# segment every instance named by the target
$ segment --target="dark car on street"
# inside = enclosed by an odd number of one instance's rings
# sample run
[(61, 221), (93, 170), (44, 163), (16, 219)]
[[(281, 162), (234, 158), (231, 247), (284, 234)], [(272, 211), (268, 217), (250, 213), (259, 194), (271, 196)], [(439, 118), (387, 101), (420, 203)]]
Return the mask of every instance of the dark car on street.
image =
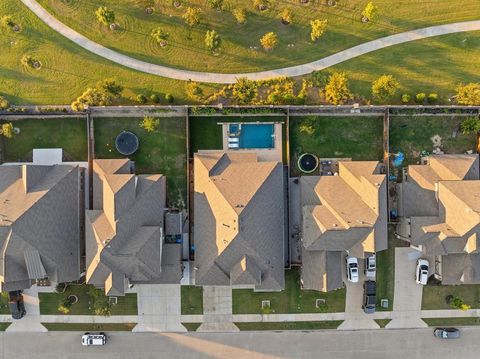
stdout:
[(21, 319), (24, 315), (25, 317), (26, 312), (24, 304), (22, 292), (19, 290), (15, 291), (11, 291), (7, 294), (9, 294), (9, 308), (13, 319)]
[(365, 313), (370, 314), (374, 313), (375, 312), (376, 300), (376, 282), (371, 280), (364, 282), (364, 300), (363, 305), (362, 307)]
[(434, 336), (441, 339), (456, 339), (460, 337), (460, 330), (456, 328), (436, 328), (434, 331)]

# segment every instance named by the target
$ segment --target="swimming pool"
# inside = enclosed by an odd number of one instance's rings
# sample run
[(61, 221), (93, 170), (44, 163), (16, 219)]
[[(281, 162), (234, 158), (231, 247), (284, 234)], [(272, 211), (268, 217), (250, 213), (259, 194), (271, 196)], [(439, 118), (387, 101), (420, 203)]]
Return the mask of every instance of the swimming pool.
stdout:
[[(259, 149), (274, 148), (275, 141), (274, 136), (274, 124), (248, 124), (242, 123), (239, 132), (239, 148), (244, 149)], [(238, 126), (238, 124), (230, 124), (230, 129), (232, 125), (234, 126)]]

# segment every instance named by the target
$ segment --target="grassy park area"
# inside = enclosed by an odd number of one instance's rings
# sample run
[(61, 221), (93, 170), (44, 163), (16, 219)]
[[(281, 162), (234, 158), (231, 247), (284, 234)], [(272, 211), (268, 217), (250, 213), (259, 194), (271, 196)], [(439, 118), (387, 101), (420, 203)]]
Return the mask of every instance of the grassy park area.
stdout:
[(2, 138), (4, 151), (3, 152), (4, 162), (17, 162), (32, 161), (32, 150), (35, 148), (63, 148), (64, 161), (87, 161), (87, 137), (86, 118), (61, 118), (57, 119), (53, 118), (46, 119), (36, 118), (22, 119), (13, 121), (14, 127), (20, 128), (20, 133), (10, 139)]
[(154, 174), (159, 173), (165, 175), (167, 180), (168, 201), (170, 205), (184, 208), (186, 201), (186, 139), (185, 118), (159, 118), (160, 122), (156, 130), (150, 133), (139, 126), (140, 118), (94, 118), (95, 136), (95, 147), (96, 158), (121, 158), (115, 147), (115, 137), (123, 130), (131, 131), (139, 137), (139, 150), (130, 157), (135, 163), (137, 174)]
[[(343, 312), (345, 309), (345, 299), (346, 291), (344, 288), (333, 291), (327, 293), (310, 290), (302, 290), (300, 286), (300, 269), (294, 266), (292, 269), (285, 271), (285, 290), (278, 292), (255, 292), (250, 289), (233, 289), (233, 314), (250, 314), (311, 313), (334, 312)], [(262, 309), (262, 301), (270, 300), (270, 310)], [(317, 308), (316, 305), (316, 299), (325, 299), (325, 304)]]
[(439, 143), (442, 150), (447, 154), (464, 153), (468, 150), (475, 150), (475, 134), (463, 135), (460, 130), (460, 124), (465, 117), (455, 116), (439, 116), (435, 117), (421, 116), (406, 117), (392, 117), (390, 120), (390, 152), (395, 153), (401, 150), (405, 155), (405, 165), (412, 164), (419, 160), (420, 154), (423, 150), (430, 152), (435, 148), (434, 143)]

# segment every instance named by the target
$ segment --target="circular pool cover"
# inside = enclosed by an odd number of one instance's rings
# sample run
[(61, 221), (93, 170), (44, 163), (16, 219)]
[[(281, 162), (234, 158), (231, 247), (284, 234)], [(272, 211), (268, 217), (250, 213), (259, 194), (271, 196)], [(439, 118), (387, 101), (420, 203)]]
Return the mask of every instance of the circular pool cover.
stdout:
[(127, 131), (123, 131), (116, 137), (115, 144), (117, 151), (123, 155), (128, 156), (133, 154), (137, 151), (139, 146), (139, 142), (138, 138), (134, 133)]
[(298, 166), (301, 171), (305, 173), (311, 173), (317, 169), (318, 165), (318, 159), (315, 155), (308, 153), (304, 153), (299, 157), (298, 162)]

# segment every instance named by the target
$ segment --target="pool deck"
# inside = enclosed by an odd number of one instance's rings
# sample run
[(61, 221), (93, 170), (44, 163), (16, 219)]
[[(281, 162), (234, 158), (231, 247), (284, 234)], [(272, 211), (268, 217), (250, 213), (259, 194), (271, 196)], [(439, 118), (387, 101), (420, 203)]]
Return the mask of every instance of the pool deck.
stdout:
[(223, 143), (223, 151), (248, 152), (256, 152), (259, 160), (264, 161), (274, 161), (281, 162), (283, 161), (282, 156), (282, 123), (274, 123), (274, 131), (275, 137), (274, 144), (274, 148), (268, 149), (234, 149), (228, 148), (228, 130), (230, 123), (222, 123)]

